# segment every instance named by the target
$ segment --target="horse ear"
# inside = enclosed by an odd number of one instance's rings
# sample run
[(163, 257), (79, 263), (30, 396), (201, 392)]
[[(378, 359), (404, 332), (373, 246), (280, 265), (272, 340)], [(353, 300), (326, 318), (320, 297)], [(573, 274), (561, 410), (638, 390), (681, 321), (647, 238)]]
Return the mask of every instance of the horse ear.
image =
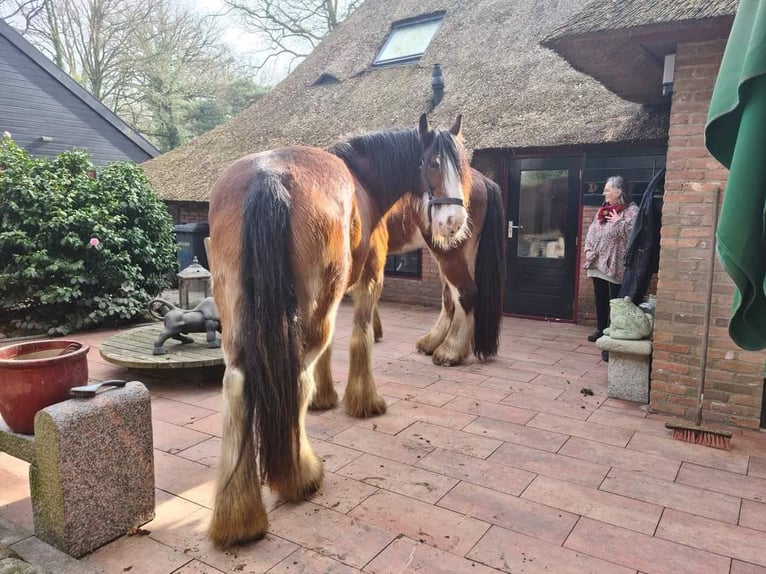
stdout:
[(462, 114), (458, 114), (456, 118), (454, 123), (450, 129), (450, 133), (457, 137), (459, 137), (461, 133), (462, 123)]
[(419, 133), (421, 137), (425, 137), (431, 130), (427, 116), (424, 112), (420, 117), (419, 124)]

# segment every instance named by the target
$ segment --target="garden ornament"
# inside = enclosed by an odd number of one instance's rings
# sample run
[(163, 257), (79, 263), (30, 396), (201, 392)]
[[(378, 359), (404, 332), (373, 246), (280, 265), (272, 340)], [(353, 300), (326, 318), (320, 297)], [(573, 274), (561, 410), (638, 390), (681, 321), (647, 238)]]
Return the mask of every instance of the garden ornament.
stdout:
[(154, 344), (153, 355), (166, 354), (164, 343), (170, 338), (176, 339), (183, 344), (193, 343), (194, 339), (185, 335), (194, 332), (205, 332), (207, 336), (207, 347), (212, 348), (219, 348), (221, 344), (216, 335), (221, 329), (219, 313), (212, 297), (206, 297), (196, 307), (190, 310), (185, 310), (164, 299), (156, 298), (149, 302), (149, 313), (156, 319), (164, 321), (164, 329)]
[(603, 332), (613, 339), (630, 340), (639, 340), (647, 338), (651, 335), (653, 328), (653, 316), (645, 312), (633, 303), (630, 297), (626, 297), (622, 299), (616, 298), (610, 300), (610, 327)]

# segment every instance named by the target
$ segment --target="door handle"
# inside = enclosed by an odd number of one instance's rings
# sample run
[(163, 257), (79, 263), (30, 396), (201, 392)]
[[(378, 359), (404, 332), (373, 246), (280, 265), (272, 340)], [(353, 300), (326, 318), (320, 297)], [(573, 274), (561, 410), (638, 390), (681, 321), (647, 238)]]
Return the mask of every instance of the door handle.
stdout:
[(525, 227), (518, 225), (514, 225), (512, 220), (508, 222), (508, 226), (507, 237), (509, 238), (513, 238), (513, 230), (516, 229), (522, 229)]

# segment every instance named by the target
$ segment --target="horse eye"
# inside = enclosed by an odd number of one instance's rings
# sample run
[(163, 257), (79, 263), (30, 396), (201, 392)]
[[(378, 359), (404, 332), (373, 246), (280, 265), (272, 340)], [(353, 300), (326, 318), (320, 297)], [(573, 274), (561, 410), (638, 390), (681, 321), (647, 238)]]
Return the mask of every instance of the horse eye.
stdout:
[(430, 167), (434, 169), (438, 169), (440, 166), (440, 161), (437, 157), (430, 162)]

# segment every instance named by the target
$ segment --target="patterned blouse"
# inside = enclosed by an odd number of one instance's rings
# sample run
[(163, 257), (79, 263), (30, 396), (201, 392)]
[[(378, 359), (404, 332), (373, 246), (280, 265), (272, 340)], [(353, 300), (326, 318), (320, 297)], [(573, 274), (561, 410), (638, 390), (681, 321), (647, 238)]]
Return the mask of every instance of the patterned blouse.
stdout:
[(597, 270), (596, 276), (603, 276), (614, 283), (622, 284), (624, 273), (624, 259), (628, 241), (634, 222), (639, 210), (635, 203), (630, 203), (622, 212), (623, 216), (619, 221), (599, 223), (597, 215), (588, 229), (584, 245), (584, 261), (583, 268)]

